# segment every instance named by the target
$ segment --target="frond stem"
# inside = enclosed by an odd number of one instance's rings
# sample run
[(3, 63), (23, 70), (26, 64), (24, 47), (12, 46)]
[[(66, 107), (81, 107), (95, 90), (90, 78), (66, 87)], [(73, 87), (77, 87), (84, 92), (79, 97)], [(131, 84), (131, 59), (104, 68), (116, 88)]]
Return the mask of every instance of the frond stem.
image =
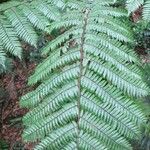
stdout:
[(79, 138), (80, 132), (80, 127), (79, 122), (80, 122), (81, 106), (80, 102), (81, 98), (81, 80), (83, 72), (83, 68), (84, 70), (83, 66), (84, 52), (84, 47), (85, 39), (86, 29), (88, 21), (88, 16), (90, 11), (88, 10), (90, 9), (86, 9), (84, 12), (85, 16), (84, 17), (84, 21), (83, 30), (81, 38), (81, 42), (80, 55), (80, 70), (78, 82), (79, 95), (77, 96), (79, 96), (77, 104), (78, 110), (77, 126), (78, 133), (78, 137), (76, 143), (77, 141), (77, 149), (79, 150), (79, 146), (80, 136)]

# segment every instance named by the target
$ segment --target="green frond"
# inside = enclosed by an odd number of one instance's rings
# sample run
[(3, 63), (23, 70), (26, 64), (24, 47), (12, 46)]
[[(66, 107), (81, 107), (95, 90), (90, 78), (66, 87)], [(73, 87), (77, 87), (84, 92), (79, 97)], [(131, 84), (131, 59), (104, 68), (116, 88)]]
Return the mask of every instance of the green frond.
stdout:
[(55, 92), (54, 91), (53, 89), (64, 84), (65, 84), (65, 83), (77, 78), (80, 70), (79, 67), (80, 66), (69, 66), (71, 67), (66, 67), (66, 69), (64, 69), (59, 75), (56, 73), (54, 73), (50, 76), (52, 77), (49, 77), (47, 81), (46, 81), (37, 88), (36, 91), (34, 91), (22, 97), (21, 101), (21, 105), (25, 107), (29, 107), (29, 108), (34, 106), (38, 104), (41, 100), (41, 98), (45, 97), (47, 94)]
[[(57, 150), (64, 147), (65, 146), (70, 142), (74, 141), (73, 140), (75, 141), (77, 133), (77, 127), (75, 123), (76, 122), (73, 122), (55, 131), (43, 140), (41, 142), (36, 148), (35, 146), (35, 150), (40, 150), (48, 148), (50, 149)], [(59, 146), (56, 146), (57, 145)]]
[[(111, 17), (113, 16), (103, 15), (99, 15), (98, 15), (93, 14), (88, 16), (91, 16), (90, 20), (94, 22), (95, 21), (101, 24), (102, 23), (107, 23), (114, 27), (115, 28), (117, 28), (120, 32), (125, 33), (128, 35), (130, 35), (132, 37), (133, 36), (132, 33), (131, 28), (130, 28), (128, 23), (124, 22), (123, 22), (117, 18)], [(100, 16), (102, 17), (99, 17)]]
[[(129, 114), (133, 114), (130, 116), (133, 117), (135, 122), (140, 122), (138, 123), (145, 121), (142, 119), (141, 121), (140, 118), (144, 118), (144, 117), (138, 108), (134, 103), (134, 102), (130, 100), (131, 99), (127, 97), (122, 94), (122, 92), (115, 87), (111, 85), (110, 84), (106, 85), (106, 82), (99, 79), (96, 79), (102, 84), (95, 84), (93, 81), (88, 78), (84, 78), (83, 82), (83, 86), (91, 92), (91, 93), (88, 93), (90, 97), (92, 93), (94, 91), (96, 95), (91, 98), (95, 99), (93, 98), (96, 96), (97, 97), (104, 102), (105, 102), (112, 105), (113, 106), (123, 111), (127, 114), (129, 110)], [(89, 81), (89, 85), (88, 83)], [(137, 114), (139, 115), (136, 115)]]
[(106, 5), (115, 4), (117, 0), (104, 0), (106, 1), (100, 0), (95, 0), (95, 3), (100, 3), (100, 5)]
[[(55, 29), (61, 29), (62, 27), (66, 27), (76, 25), (80, 25), (83, 23), (79, 20), (78, 16), (79, 17), (78, 15), (76, 19), (76, 16), (75, 18), (71, 18), (70, 21), (68, 18), (63, 21), (57, 22), (58, 23), (54, 22), (53, 22), (49, 28), (50, 33), (51, 32)], [(68, 30), (67, 34), (69, 32), (70, 33)], [(78, 32), (77, 29), (76, 32)]]
[[(52, 60), (52, 61), (47, 62), (47, 65), (43, 67), (44, 66), (42, 66), (36, 69), (38, 70), (34, 75), (30, 77), (29, 82), (29, 84), (33, 84), (41, 80), (47, 76), (51, 71), (52, 73), (52, 70), (57, 68), (58, 67), (60, 68), (66, 65), (71, 63), (72, 62), (76, 61), (80, 59), (80, 54), (78, 50), (79, 49), (74, 49), (71, 51), (67, 51), (69, 52), (64, 55), (57, 57), (57, 61), (53, 59)], [(40, 74), (38, 73), (42, 71), (42, 72), (44, 73)], [(50, 60), (52, 59), (48, 59), (46, 60)]]
[(6, 55), (5, 53), (2, 49), (1, 44), (0, 46), (0, 64), (3, 68), (4, 70), (5, 68)]
[(62, 150), (73, 150), (71, 149), (76, 150), (77, 150), (77, 147), (75, 141), (70, 141), (72, 142), (68, 143), (64, 146), (63, 146)]
[(143, 12), (143, 16), (144, 20), (150, 21), (150, 0), (147, 0), (144, 5)]
[(97, 32), (91, 33), (91, 30), (90, 33), (86, 33), (86, 39), (87, 37), (86, 41), (88, 42), (92, 42), (94, 44), (100, 43), (97, 45), (100, 45), (110, 50), (110, 51), (112, 50), (119, 56), (123, 58), (124, 58), (124, 60), (131, 62), (138, 62), (138, 60), (136, 54), (126, 46), (124, 45), (122, 45), (122, 43), (111, 38), (104, 34), (96, 33)]
[(62, 88), (61, 88), (54, 93), (49, 94), (44, 100), (44, 102), (40, 105), (34, 108), (32, 112), (27, 113), (23, 120), (25, 124), (29, 124), (31, 122), (32, 124), (36, 122), (36, 120), (41, 119), (50, 114), (54, 112), (60, 108), (61, 108), (64, 103), (66, 103), (70, 102), (77, 97), (78, 93), (78, 89), (76, 84), (74, 83), (69, 83), (69, 85), (67, 85), (63, 86), (63, 91)]
[(41, 29), (43, 31), (48, 32), (47, 29), (47, 28), (50, 24), (50, 21), (44, 16), (36, 9), (35, 10), (33, 6), (22, 5), (21, 7), (20, 5), (20, 9), (24, 10), (23, 11), (23, 12), (28, 19), (33, 25), (39, 29)]
[(144, 2), (144, 0), (126, 0), (126, 7), (128, 11), (129, 14), (132, 12), (136, 11)]
[(6, 10), (11, 8), (12, 7), (16, 7), (22, 4), (22, 2), (14, 0), (13, 1), (9, 1), (4, 3), (1, 5), (0, 6), (0, 12), (2, 12)]
[[(134, 42), (130, 27), (127, 23), (123, 24), (120, 19), (121, 16), (127, 16), (127, 11), (111, 6), (116, 1), (110, 0), (102, 0), (88, 1), (84, 0), (82, 1), (69, 1), (65, 4), (66, 9), (60, 10), (62, 14), (59, 19), (56, 19), (47, 29), (49, 33), (54, 31), (63, 29), (63, 31), (52, 40), (42, 50), (43, 55), (47, 56), (43, 62), (37, 66), (34, 73), (29, 79), (28, 84), (31, 85), (38, 84), (37, 88), (23, 96), (20, 101), (21, 106), (31, 109), (23, 118), (23, 122), (26, 127), (23, 133), (23, 139), (27, 142), (39, 142), (34, 149), (37, 150), (83, 150), (132, 150), (129, 140), (136, 139), (140, 136), (140, 128), (146, 121), (145, 116), (136, 102), (140, 97), (148, 95), (148, 87), (142, 80), (142, 72), (139, 63), (139, 59), (133, 50), (127, 46)], [(41, 12), (48, 17), (44, 6)]]
[(107, 149), (100, 140), (96, 139), (95, 137), (83, 132), (81, 129), (81, 132), (79, 136), (80, 143), (79, 144), (79, 148), (77, 149), (85, 149), (94, 150), (92, 149), (99, 150), (107, 150)]
[(49, 4), (49, 2), (55, 5), (59, 8), (64, 9), (66, 1), (67, 0), (56, 0), (58, 1), (54, 0), (46, 0)]
[(114, 38), (118, 39), (119, 40), (127, 42), (130, 42), (134, 39), (130, 36), (132, 35), (127, 35), (126, 32), (122, 32), (114, 27), (114, 29), (111, 25), (107, 24), (104, 24), (104, 26), (100, 26), (96, 24), (92, 24), (92, 23), (86, 27), (90, 30), (91, 30), (99, 32), (103, 32), (113, 37)]
[(50, 32), (48, 29), (52, 21), (61, 19), (60, 18), (61, 14), (59, 10), (61, 7), (61, 9), (65, 6), (65, 2), (61, 0), (60, 0), (56, 2), (52, 0), (50, 1), (45, 0), (43, 1), (39, 0), (29, 1), (20, 1), (14, 0), (0, 4), (0, 14), (1, 12), (0, 19), (0, 42), (1, 42), (4, 49), (5, 53), (10, 53), (11, 55), (19, 57), (21, 59), (22, 55), (22, 51), (21, 40), (22, 40), (35, 47), (37, 47), (38, 38), (38, 34), (34, 28), (39, 29), (43, 31), (48, 33)]
[(18, 8), (12, 8), (10, 9), (6, 11), (5, 10), (5, 14), (12, 24), (12, 25), (14, 28), (19, 37), (25, 41), (36, 47), (37, 42), (38, 38), (38, 37), (34, 29), (30, 23), (29, 23), (27, 19)]
[[(53, 40), (50, 42), (49, 42), (47, 46), (43, 48), (42, 53), (44, 55), (48, 54), (50, 51), (54, 51), (57, 47), (61, 45), (61, 43), (65, 42), (66, 40), (70, 40), (71, 42), (70, 37), (70, 36), (74, 35), (75, 37), (75, 35), (79, 37), (77, 38), (80, 38), (80, 34), (82, 30), (83, 29), (77, 29), (79, 30), (74, 29), (70, 29), (72, 30), (69, 30), (66, 32), (62, 34), (54, 40)], [(68, 45), (65, 45), (58, 49), (60, 52), (62, 48), (63, 51), (63, 48), (66, 48), (64, 47)], [(69, 45), (69, 41), (67, 44)]]
[(58, 8), (57, 8), (52, 4), (47, 4), (46, 2), (42, 1), (34, 1), (33, 4), (34, 7), (35, 5), (36, 9), (37, 9), (48, 18), (51, 20), (59, 20), (60, 18), (60, 13)]
[(12, 62), (10, 58), (8, 58), (4, 50), (3, 51), (3, 47), (2, 50), (0, 45), (0, 74), (5, 73), (8, 71), (10, 71), (12, 68), (12, 63), (11, 65)]
[(92, 13), (90, 14), (104, 15), (108, 15), (116, 17), (120, 17), (127, 16), (127, 11), (123, 9), (118, 8), (114, 8), (106, 6), (100, 6), (96, 5), (94, 8)]
[(132, 149), (131, 146), (126, 139), (122, 138), (118, 133), (119, 132), (117, 132), (111, 128), (112, 127), (106, 124), (102, 121), (101, 121), (96, 117), (93, 115), (86, 113), (82, 116), (81, 124), (81, 128), (82, 130), (86, 130), (89, 134), (93, 134), (94, 136), (98, 138), (105, 143), (108, 144), (110, 149), (112, 149), (110, 148), (118, 150), (122, 149), (123, 150)]
[[(49, 116), (44, 119), (41, 119), (41, 121), (34, 124), (29, 127), (31, 128), (26, 129), (24, 132), (23, 138), (27, 140), (25, 141), (35, 141), (37, 138), (42, 139), (44, 138), (47, 133), (53, 130), (66, 124), (71, 121), (71, 122), (76, 119), (78, 110), (76, 106), (77, 106), (77, 104), (72, 102), (73, 103), (69, 103), (63, 107), (63, 108)], [(57, 126), (56, 124), (57, 122)]]
[(90, 57), (91, 62), (89, 66), (89, 70), (90, 69), (94, 71), (93, 74), (94, 74), (98, 73), (101, 77), (102, 74), (105, 79), (106, 77), (108, 81), (110, 81), (120, 89), (125, 92), (126, 92), (130, 95), (137, 96), (142, 96), (142, 92), (145, 96), (145, 92), (147, 93), (148, 88), (146, 91), (147, 86), (146, 88), (145, 84), (140, 80), (132, 78), (126, 74), (122, 73), (124, 72), (119, 71), (109, 63), (105, 63), (100, 61), (99, 59), (93, 58)]
[(80, 1), (68, 0), (66, 4), (67, 7), (71, 9), (80, 10), (83, 8), (84, 8), (84, 6), (82, 2)]
[(16, 33), (13, 29), (9, 22), (3, 19), (0, 19), (0, 39), (1, 43), (4, 48), (5, 49), (9, 52), (15, 56), (19, 57), (20, 58), (21, 58), (22, 52), (21, 44), (20, 43)]
[(114, 65), (117, 69), (123, 72), (128, 75), (129, 73), (130, 75), (131, 76), (135, 78), (140, 79), (141, 79), (141, 75), (142, 75), (141, 71), (136, 65), (132, 64), (128, 64), (124, 62), (124, 58), (121, 58), (112, 51), (107, 49), (107, 48), (100, 46), (96, 46), (99, 44), (94, 44), (91, 42), (87, 42), (84, 46), (85, 51), (89, 53), (89, 54), (102, 59), (109, 62)]

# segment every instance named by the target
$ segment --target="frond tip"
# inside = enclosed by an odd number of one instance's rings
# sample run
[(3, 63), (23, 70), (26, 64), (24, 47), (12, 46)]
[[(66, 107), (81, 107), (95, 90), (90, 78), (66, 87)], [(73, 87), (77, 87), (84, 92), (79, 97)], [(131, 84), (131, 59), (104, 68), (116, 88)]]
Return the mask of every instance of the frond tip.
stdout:
[(43, 54), (49, 55), (42, 63), (38, 65), (34, 73), (29, 79), (29, 85), (38, 83), (39, 85), (35, 90), (21, 97), (20, 106), (32, 109), (23, 117), (23, 121), (26, 128), (23, 134), (23, 139), (27, 142), (41, 141), (33, 149), (40, 150), (48, 149), (57, 150), (61, 149), (66, 150), (116, 150), (131, 150), (132, 148), (128, 140), (134, 138), (140, 137), (140, 127), (146, 120), (144, 115), (136, 104), (137, 98), (148, 95), (148, 89), (146, 85), (142, 80), (142, 73), (139, 66), (139, 60), (135, 53), (125, 45), (122, 44), (132, 42), (132, 36), (129, 31), (129, 27), (124, 25), (116, 30), (116, 26), (121, 25), (120, 16), (127, 16), (126, 11), (121, 11), (117, 8), (112, 8), (112, 0), (101, 1), (103, 0), (97, 0), (93, 1), (88, 1), (68, 2), (67, 5), (69, 7), (59, 20), (55, 20), (49, 28), (49, 33), (56, 29), (66, 29), (48, 44), (43, 50)]

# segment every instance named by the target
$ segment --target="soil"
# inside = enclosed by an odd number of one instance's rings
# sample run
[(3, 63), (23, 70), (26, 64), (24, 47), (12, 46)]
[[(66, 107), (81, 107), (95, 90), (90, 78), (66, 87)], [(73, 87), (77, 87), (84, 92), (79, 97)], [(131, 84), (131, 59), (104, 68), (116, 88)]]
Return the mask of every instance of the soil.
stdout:
[[(12, 74), (12, 72), (1, 77), (2, 86), (5, 90), (5, 93), (3, 98), (2, 96), (3, 101), (2, 105), (3, 105), (1, 112), (2, 112), (1, 121), (1, 130), (0, 139), (2, 139), (6, 141), (9, 145), (9, 150), (16, 150), (18, 149), (23, 150), (23, 149), (27, 150), (31, 150), (32, 145), (25, 144), (24, 146), (22, 143), (21, 135), (23, 130), (22, 120), (21, 122), (22, 116), (26, 114), (28, 110), (19, 107), (19, 101), (20, 97), (31, 90), (33, 88), (27, 86), (27, 80), (29, 76), (33, 71), (36, 65), (35, 63), (26, 64), (26, 68), (24, 67), (23, 66), (20, 62), (14, 61), (13, 63), (14, 65), (14, 69)], [(17, 148), (18, 145), (21, 148)]]

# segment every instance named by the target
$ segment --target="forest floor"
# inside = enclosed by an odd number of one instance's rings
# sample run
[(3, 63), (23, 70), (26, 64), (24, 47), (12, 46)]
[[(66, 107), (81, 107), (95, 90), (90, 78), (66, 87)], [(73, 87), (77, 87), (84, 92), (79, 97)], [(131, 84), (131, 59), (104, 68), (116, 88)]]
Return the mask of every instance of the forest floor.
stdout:
[(12, 72), (15, 74), (8, 74), (4, 76), (3, 75), (2, 81), (4, 89), (5, 87), (5, 92), (8, 94), (5, 94), (5, 102), (3, 103), (2, 114), (2, 124), (1, 135), (0, 139), (2, 139), (6, 141), (9, 145), (9, 150), (22, 150), (19, 148), (24, 147), (23, 149), (27, 150), (31, 150), (32, 149), (32, 145), (24, 144), (26, 145), (21, 144), (23, 143), (21, 137), (22, 132), (23, 128), (21, 120), (22, 116), (27, 113), (27, 110), (19, 107), (19, 101), (20, 97), (29, 91), (30, 91), (31, 88), (27, 87), (27, 81), (28, 77), (34, 69), (36, 65), (35, 63), (26, 64), (26, 67), (23, 67), (21, 63), (16, 61), (16, 62), (13, 63), (15, 68), (16, 69)]

